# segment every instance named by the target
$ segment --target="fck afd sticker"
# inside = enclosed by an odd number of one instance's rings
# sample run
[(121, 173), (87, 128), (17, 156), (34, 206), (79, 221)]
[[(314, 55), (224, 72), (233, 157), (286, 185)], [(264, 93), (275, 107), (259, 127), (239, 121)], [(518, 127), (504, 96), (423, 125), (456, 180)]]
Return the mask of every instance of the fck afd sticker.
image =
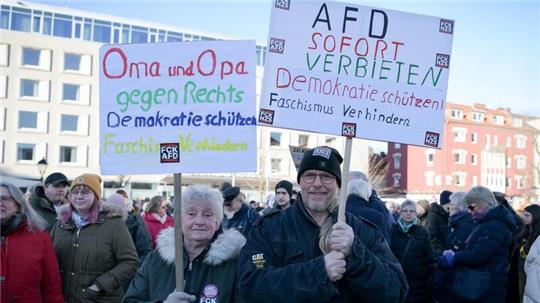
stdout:
[(180, 156), (179, 143), (161, 143), (160, 146), (160, 162), (163, 163), (179, 163), (180, 161)]

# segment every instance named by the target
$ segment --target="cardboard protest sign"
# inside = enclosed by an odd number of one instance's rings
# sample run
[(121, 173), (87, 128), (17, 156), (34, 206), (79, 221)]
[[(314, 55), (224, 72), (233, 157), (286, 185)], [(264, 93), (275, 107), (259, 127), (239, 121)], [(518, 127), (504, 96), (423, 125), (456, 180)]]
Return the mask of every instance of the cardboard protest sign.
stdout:
[(256, 135), (255, 76), (256, 54), (254, 41), (213, 41), (205, 42), (104, 45), (100, 50), (100, 162), (102, 174), (143, 174), (237, 172), (256, 170)]
[(441, 148), (444, 115), (454, 23), (450, 20), (427, 16), (336, 2), (281, 1), (275, 1), (272, 11), (268, 42), (268, 46), (258, 120), (259, 124), (299, 130)]

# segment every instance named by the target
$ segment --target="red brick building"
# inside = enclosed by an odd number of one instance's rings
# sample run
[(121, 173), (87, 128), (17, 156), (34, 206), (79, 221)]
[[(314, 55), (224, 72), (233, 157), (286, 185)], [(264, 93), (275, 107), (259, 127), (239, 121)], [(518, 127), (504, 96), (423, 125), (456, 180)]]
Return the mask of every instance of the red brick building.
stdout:
[(399, 193), (416, 198), (426, 198), (436, 200), (440, 192), (445, 189), (453, 191), (466, 191), (476, 185), (486, 186), (492, 190), (503, 192), (512, 197), (530, 199), (534, 194), (534, 173), (535, 161), (534, 148), (537, 131), (526, 122), (534, 117), (514, 114), (508, 109), (488, 109), (482, 104), (476, 104), (472, 106), (448, 103), (445, 112), (445, 124), (442, 149), (437, 149), (388, 143), (388, 159), (387, 184), (390, 193)]

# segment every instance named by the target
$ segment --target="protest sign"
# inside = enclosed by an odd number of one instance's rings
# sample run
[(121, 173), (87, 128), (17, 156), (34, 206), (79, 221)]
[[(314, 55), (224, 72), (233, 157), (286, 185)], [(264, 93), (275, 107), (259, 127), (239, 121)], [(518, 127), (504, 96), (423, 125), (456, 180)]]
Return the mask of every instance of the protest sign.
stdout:
[(136, 174), (201, 173), (256, 171), (255, 71), (256, 55), (254, 41), (212, 41), (208, 42), (132, 44), (105, 45), (100, 48), (100, 162), (102, 174)]
[(305, 152), (309, 150), (310, 150), (310, 148), (294, 146), (289, 145), (289, 148), (293, 162), (297, 171), (302, 159)]
[(258, 120), (259, 124), (299, 130), (440, 148), (442, 140), (444, 115), (454, 23), (450, 20), (427, 16), (336, 2), (280, 1), (274, 2), (269, 33), (268, 46)]

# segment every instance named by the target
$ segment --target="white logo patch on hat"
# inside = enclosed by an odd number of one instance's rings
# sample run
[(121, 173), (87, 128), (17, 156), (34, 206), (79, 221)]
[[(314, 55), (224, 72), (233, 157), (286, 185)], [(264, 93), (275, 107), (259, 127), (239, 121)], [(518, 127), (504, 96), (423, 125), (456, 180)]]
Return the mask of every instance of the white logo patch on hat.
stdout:
[(313, 151), (313, 156), (319, 156), (323, 157), (327, 159), (330, 159), (331, 153), (332, 152), (331, 148), (324, 146), (320, 147), (316, 147)]

